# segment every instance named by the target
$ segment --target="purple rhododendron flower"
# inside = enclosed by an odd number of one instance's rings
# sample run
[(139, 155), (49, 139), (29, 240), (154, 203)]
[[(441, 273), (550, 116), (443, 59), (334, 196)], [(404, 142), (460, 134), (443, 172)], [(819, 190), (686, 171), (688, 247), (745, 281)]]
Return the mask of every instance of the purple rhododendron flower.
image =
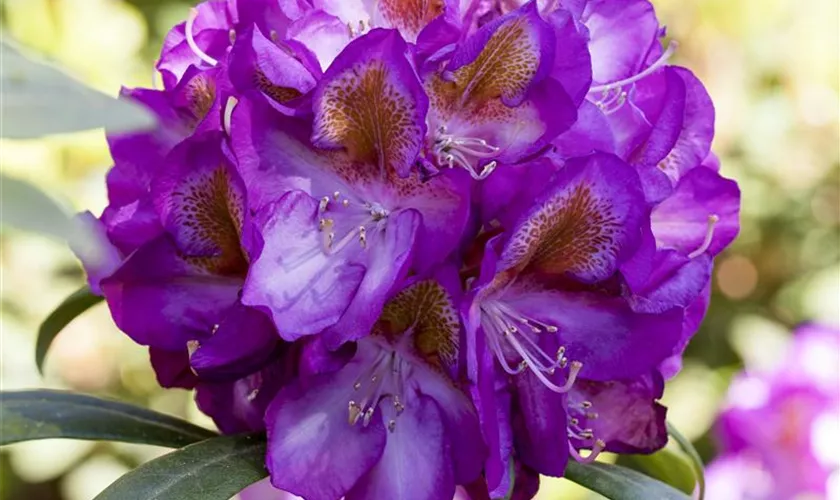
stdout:
[(708, 490), (710, 497), (725, 500), (777, 500), (807, 497), (833, 499), (840, 498), (840, 456), (835, 445), (840, 434), (840, 391), (836, 382), (840, 376), (840, 332), (836, 328), (815, 324), (806, 324), (795, 330), (783, 364), (772, 370), (747, 370), (733, 380), (725, 405), (716, 427), (721, 454), (708, 468)]
[(689, 70), (667, 64), (676, 45), (662, 46), (663, 31), (648, 0), (585, 0), (207, 0), (167, 35), (158, 64), (162, 89), (124, 89), (121, 95), (150, 109), (159, 120), (155, 130), (108, 135), (114, 164), (107, 178), (109, 204), (100, 216), (80, 215), (104, 248), (102, 260), (84, 262), (92, 291), (105, 297), (118, 328), (148, 349), (160, 385), (195, 389), (197, 405), (226, 433), (267, 431), (269, 480), (244, 493), (268, 497), (261, 489), (311, 500), (402, 498), (435, 499), (498, 497), (531, 498), (539, 488), (539, 475), (562, 476), (568, 460), (593, 461), (600, 452), (651, 453), (666, 444), (663, 384), (680, 369), (682, 353), (708, 308), (713, 260), (738, 235), (738, 185), (722, 176), (711, 147), (715, 110), (700, 81)]

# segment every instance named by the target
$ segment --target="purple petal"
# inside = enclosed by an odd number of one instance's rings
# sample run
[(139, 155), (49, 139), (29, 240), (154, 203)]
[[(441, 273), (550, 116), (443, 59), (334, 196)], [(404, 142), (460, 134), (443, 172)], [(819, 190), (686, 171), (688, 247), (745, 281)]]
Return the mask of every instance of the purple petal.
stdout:
[(325, 253), (324, 236), (318, 229), (319, 203), (302, 192), (290, 192), (273, 205), (269, 205), (264, 212), (265, 220), (257, 223), (264, 241), (262, 252), (252, 263), (243, 291), (242, 303), (269, 312), (282, 338), (293, 341), (303, 336), (315, 334), (336, 323), (352, 301), (365, 275), (365, 268), (345, 252)]
[[(617, 453), (651, 453), (665, 446), (668, 440), (665, 423), (666, 409), (656, 401), (661, 395), (662, 382), (656, 383), (651, 379), (659, 374), (641, 376), (631, 380), (617, 380), (602, 382), (579, 380), (575, 385), (570, 400), (575, 402), (588, 401), (593, 405), (589, 411), (573, 413), (579, 420), (581, 428), (592, 428), (594, 437), (606, 442), (606, 450)], [(583, 447), (591, 447), (593, 443), (577, 442), (576, 444)], [(587, 418), (586, 413), (597, 414), (597, 418)]]
[(709, 154), (714, 133), (715, 110), (711, 99), (700, 80), (686, 68), (674, 67), (675, 71), (683, 81), (686, 89), (686, 99), (684, 115), (684, 124), (673, 150), (659, 163), (659, 167), (667, 173), (672, 180), (676, 182), (688, 171), (701, 164)]
[(176, 388), (193, 389), (199, 381), (196, 375), (190, 368), (188, 351), (185, 344), (181, 349), (173, 351), (161, 349), (154, 347), (149, 348), (150, 361), (158, 382), (163, 388)]
[(515, 409), (513, 413), (514, 440), (518, 457), (523, 463), (541, 474), (557, 477), (562, 477), (569, 455), (567, 440), (566, 415), (564, 409), (564, 396), (548, 389), (531, 372), (513, 378), (514, 389), (513, 404)]
[(166, 237), (161, 237), (139, 249), (110, 277), (100, 283), (116, 325), (138, 343), (170, 350), (180, 350), (191, 340), (206, 338), (225, 313), (236, 301), (242, 282), (240, 278), (219, 276), (212, 273), (213, 263), (205, 258), (190, 258), (181, 256), (172, 242)]
[(448, 79), (455, 83), (457, 90), (463, 97), (482, 103), (499, 96), (504, 104), (511, 107), (519, 105), (525, 99), (529, 89), (548, 75), (554, 62), (555, 36), (552, 27), (541, 18), (537, 10), (536, 3), (532, 2), (513, 12), (481, 27), (478, 32), (469, 38), (457, 48), (446, 68)]
[(452, 459), (453, 475), (456, 484), (466, 484), (479, 477), (486, 458), (486, 451), (477, 414), (468, 398), (453, 383), (436, 372), (430, 372), (417, 374), (421, 392), (428, 396), (436, 402), (445, 426), (447, 438), (451, 445), (450, 451)]
[(633, 309), (639, 312), (652, 313), (659, 313), (674, 307), (686, 308), (702, 293), (711, 278), (712, 262), (708, 257), (702, 256), (690, 259), (679, 253), (671, 250), (659, 250), (653, 259), (653, 268), (646, 281), (634, 288), (631, 300)]
[(406, 177), (414, 162), (426, 133), (425, 118), (429, 101), (407, 58), (408, 48), (397, 32), (377, 29), (352, 41), (328, 69), (315, 92), (313, 108), (315, 113), (313, 143), (320, 147), (332, 149), (345, 148), (354, 160), (376, 165), (380, 172), (395, 171)]
[(281, 111), (292, 112), (297, 99), (315, 87), (315, 79), (300, 57), (289, 48), (284, 49), (264, 36), (259, 30), (251, 28), (237, 34), (236, 42), (231, 52), (229, 70), (232, 82), (239, 92), (243, 93), (253, 89), (259, 90), (276, 103)]
[[(230, 0), (209, 0), (196, 5), (198, 14), (192, 27), (192, 35), (197, 46), (207, 55), (217, 60), (222, 60), (230, 43), (229, 31), (235, 24), (235, 10)], [(164, 41), (160, 59), (155, 67), (162, 73), (165, 88), (171, 89), (180, 81), (189, 66), (194, 65), (205, 69), (211, 67), (205, 62), (189, 47), (185, 31), (186, 23), (180, 23), (170, 30)]]
[[(439, 408), (431, 398), (418, 395), (395, 420), (396, 424), (393, 431), (388, 432), (384, 451), (380, 460), (368, 473), (364, 475), (346, 495), (346, 500), (368, 500), (389, 499), (412, 500), (452, 500), (455, 490), (448, 437)], [(379, 406), (390, 405), (390, 402), (384, 402)]]
[(379, 462), (386, 446), (387, 432), (377, 412), (368, 426), (348, 424), (348, 402), (353, 398), (353, 383), (360, 376), (369, 359), (357, 357), (337, 374), (318, 375), (305, 384), (301, 380), (282, 389), (267, 411), (268, 441), (267, 464), (274, 486), (311, 500), (334, 500), (347, 494), (367, 472)]
[(538, 201), (523, 217), (514, 229), (502, 255), (499, 270), (512, 268), (529, 269), (535, 272), (559, 276), (564, 274), (589, 283), (602, 280), (613, 274), (622, 260), (630, 256), (638, 243), (640, 227), (644, 216), (644, 201), (638, 177), (633, 168), (611, 155), (600, 153), (568, 162)]
[(524, 283), (518, 283), (507, 290), (500, 300), (523, 315), (557, 327), (560, 341), (566, 348), (566, 356), (572, 361), (579, 361), (583, 364), (580, 377), (596, 380), (607, 380), (621, 378), (630, 378), (647, 372), (671, 354), (681, 335), (682, 310), (673, 309), (661, 314), (644, 314), (634, 312), (623, 299), (587, 292), (546, 291), (527, 287)]
[(390, 292), (406, 277), (412, 258), (413, 248), (420, 222), (419, 214), (412, 210), (406, 210), (389, 216), (386, 228), (371, 235), (368, 240), (368, 249), (362, 250), (366, 271), (349, 305), (339, 321), (327, 329), (324, 333), (328, 348), (334, 349), (345, 342), (358, 339), (367, 335), (379, 316)]
[(266, 427), (265, 416), (266, 410), (275, 398), (280, 388), (291, 381), (293, 373), (291, 369), (294, 365), (293, 360), (279, 356), (275, 361), (257, 372), (231, 382), (212, 383), (202, 382), (196, 388), (196, 402), (200, 410), (212, 418), (221, 432), (227, 434), (264, 431)]
[(547, 15), (547, 20), (554, 29), (556, 40), (554, 63), (551, 72), (551, 76), (561, 83), (566, 92), (576, 106), (581, 104), (585, 98), (593, 78), (593, 66), (596, 62), (591, 57), (587, 45), (588, 41), (586, 33), (579, 30), (569, 12), (564, 9), (558, 9)]
[(265, 314), (237, 303), (227, 311), (213, 335), (203, 341), (190, 357), (190, 363), (195, 371), (204, 379), (230, 379), (251, 373), (262, 366), (267, 360), (276, 355), (280, 340), (272, 322)]
[(297, 20), (290, 26), (287, 34), (289, 38), (301, 43), (313, 52), (320, 64), (321, 71), (325, 71), (332, 63), (336, 57), (352, 40), (347, 24), (340, 19), (321, 10), (312, 10)]
[(222, 134), (215, 132), (192, 137), (175, 148), (167, 158), (164, 172), (152, 184), (152, 195), (165, 228), (185, 255), (200, 257), (212, 257), (216, 262), (217, 272), (222, 275), (244, 275), (247, 265), (240, 243), (246, 207), (244, 185), (221, 149)]
[(589, 48), (592, 55), (592, 66), (593, 80), (601, 84), (617, 81), (634, 75), (642, 66), (653, 43), (657, 41), (659, 33), (659, 24), (652, 5), (648, 0), (593, 0), (587, 2), (582, 19), (590, 34)]
[(686, 97), (687, 90), (684, 81), (673, 68), (667, 68), (658, 74), (649, 77), (638, 84), (634, 95), (638, 96), (636, 103), (645, 100), (647, 95), (654, 96), (648, 100), (655, 101), (660, 106), (654, 110), (649, 110), (645, 113), (652, 126), (646, 139), (631, 155), (630, 162), (635, 165), (643, 165), (648, 166), (655, 165), (664, 160), (669, 153), (674, 148), (685, 125)]
[(659, 246), (675, 249), (686, 255), (693, 255), (698, 251), (714, 257), (735, 239), (739, 230), (740, 190), (734, 181), (721, 177), (718, 173), (708, 168), (700, 167), (690, 171), (681, 179), (672, 196), (655, 208), (651, 215), (652, 227)]
[(464, 172), (452, 172), (439, 175), (424, 183), (415, 173), (406, 180), (396, 181), (399, 194), (399, 205), (405, 208), (416, 210), (423, 217), (417, 238), (413, 266), (418, 273), (423, 273), (438, 265), (457, 249), (461, 242), (468, 221), (470, 209), (470, 180)]

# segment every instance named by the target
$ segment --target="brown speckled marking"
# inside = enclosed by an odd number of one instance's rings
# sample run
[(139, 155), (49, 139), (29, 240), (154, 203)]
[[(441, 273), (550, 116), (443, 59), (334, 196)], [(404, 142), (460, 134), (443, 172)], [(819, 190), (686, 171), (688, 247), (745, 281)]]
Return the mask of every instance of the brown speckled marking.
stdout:
[(420, 355), (434, 366), (452, 366), (457, 360), (460, 323), (457, 311), (445, 289), (435, 280), (420, 281), (396, 295), (385, 307), (373, 332), (380, 334), (396, 342), (406, 331), (414, 331), (414, 345)]
[(383, 18), (393, 27), (398, 29), (412, 41), (426, 25), (444, 11), (444, 0), (379, 0), (378, 7)]
[(560, 194), (546, 201), (517, 232), (505, 253), (505, 258), (520, 263), (520, 268), (528, 268), (547, 273), (560, 274), (567, 272), (591, 272), (602, 268), (617, 255), (616, 236), (621, 227), (618, 218), (607, 201), (594, 196), (588, 186), (579, 184), (570, 191)]
[(243, 275), (247, 270), (247, 261), (241, 249), (240, 242), (243, 215), (242, 211), (243, 201), (240, 194), (232, 187), (224, 166), (221, 166), (197, 179), (192, 179), (184, 186), (173, 193), (173, 201), (178, 208), (176, 214), (176, 224), (187, 229), (190, 246), (206, 252), (212, 256), (189, 258), (190, 262), (214, 274), (229, 275)]
[(345, 147), (353, 159), (375, 165), (382, 171), (392, 170), (395, 163), (405, 164), (414, 160), (411, 154), (421, 136), (421, 126), (415, 119), (416, 102), (408, 95), (391, 83), (392, 76), (386, 66), (379, 60), (351, 67), (328, 84), (324, 91), (321, 129), (325, 139)]
[(256, 88), (278, 103), (284, 103), (301, 96), (302, 94), (298, 89), (287, 87), (279, 86), (270, 81), (266, 75), (261, 70), (257, 69), (254, 74), (254, 84)]
[(473, 62), (458, 69), (454, 74), (454, 82), (463, 98), (481, 102), (498, 97), (513, 99), (524, 92), (536, 73), (539, 63), (539, 51), (538, 42), (530, 35), (526, 19), (517, 18), (509, 21), (498, 28), (488, 41), (483, 50)]
[(213, 105), (216, 97), (216, 91), (215, 82), (211, 79), (202, 74), (196, 76), (187, 83), (186, 93), (189, 104), (189, 109), (194, 118), (191, 124), (194, 127), (206, 117)]

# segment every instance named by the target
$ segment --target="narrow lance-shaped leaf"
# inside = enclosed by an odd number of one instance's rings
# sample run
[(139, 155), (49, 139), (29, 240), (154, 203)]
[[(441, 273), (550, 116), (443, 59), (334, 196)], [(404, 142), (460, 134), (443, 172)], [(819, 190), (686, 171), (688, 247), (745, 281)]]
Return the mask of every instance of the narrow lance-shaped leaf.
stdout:
[[(27, 182), (0, 174), (0, 224), (45, 235), (67, 242), (79, 256), (83, 256), (85, 262), (95, 262), (103, 257), (106, 251), (99, 245), (101, 240), (94, 235), (87, 226), (72, 218), (68, 209), (33, 185)], [(0, 96), (1, 100), (7, 98)], [(0, 108), (0, 113), (5, 112)]]
[(105, 440), (156, 445), (167, 447), (180, 447), (215, 436), (214, 432), (194, 425), (181, 419), (132, 405), (102, 398), (62, 391), (36, 390), (0, 392), (0, 446), (23, 441), (53, 438), (64, 438), (90, 440)]
[(3, 61), (3, 70), (0, 74), (0, 110), (4, 123), (0, 136), (15, 139), (37, 138), (45, 135), (79, 131), (104, 127), (114, 132), (151, 128), (155, 123), (153, 116), (143, 108), (135, 104), (108, 96), (90, 88), (50, 65), (26, 57), (15, 47), (4, 42), (0, 44), (0, 55)]
[(123, 476), (103, 491), (95, 500), (227, 500), (248, 486), (266, 477), (265, 461), (266, 445), (264, 435), (239, 435), (218, 437), (193, 444), (146, 463)]
[(705, 479), (703, 462), (697, 451), (694, 447), (690, 440), (683, 436), (675, 426), (669, 422), (666, 422), (668, 433), (679, 445), (682, 450), (689, 458), (693, 468), (698, 487), (698, 500), (704, 500), (705, 496)]
[(36, 346), (35, 360), (39, 371), (43, 372), (44, 361), (49, 348), (55, 338), (71, 321), (91, 307), (101, 302), (104, 298), (93, 294), (88, 286), (84, 286), (66, 298), (44, 321), (40, 326)]
[(683, 456), (668, 449), (663, 449), (655, 453), (648, 455), (632, 454), (620, 455), (616, 464), (641, 472), (666, 483), (688, 494), (692, 493), (695, 488), (695, 473), (693, 467)]
[(612, 500), (690, 500), (689, 496), (673, 487), (635, 471), (620, 466), (596, 462), (591, 464), (581, 464), (573, 460), (568, 463), (565, 473), (566, 478)]

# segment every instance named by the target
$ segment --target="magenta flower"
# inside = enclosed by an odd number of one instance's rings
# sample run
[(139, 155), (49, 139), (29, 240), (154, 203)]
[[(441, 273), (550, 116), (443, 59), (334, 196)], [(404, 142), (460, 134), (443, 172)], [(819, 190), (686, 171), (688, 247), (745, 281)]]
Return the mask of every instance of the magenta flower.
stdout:
[(809, 323), (795, 330), (784, 363), (770, 371), (748, 370), (733, 379), (727, 400), (716, 427), (721, 453), (708, 469), (709, 497), (727, 500), (778, 500), (810, 495), (820, 498), (834, 498), (837, 493), (837, 482), (840, 477), (840, 455), (833, 444), (840, 434), (840, 393), (837, 386), (838, 368), (840, 364), (840, 332), (835, 328)]

